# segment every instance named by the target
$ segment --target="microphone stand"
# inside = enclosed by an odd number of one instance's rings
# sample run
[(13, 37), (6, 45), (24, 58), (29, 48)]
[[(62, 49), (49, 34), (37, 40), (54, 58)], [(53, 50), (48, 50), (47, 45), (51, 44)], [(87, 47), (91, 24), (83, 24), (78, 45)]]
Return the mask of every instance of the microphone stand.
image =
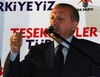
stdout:
[(98, 65), (100, 69), (100, 62), (95, 61), (92, 57), (84, 52), (74, 45), (66, 40), (57, 33), (55, 32), (52, 33), (56, 36), (56, 37), (61, 39), (63, 41), (71, 46), (79, 52), (87, 57), (91, 59), (91, 61), (92, 61), (97, 65)]

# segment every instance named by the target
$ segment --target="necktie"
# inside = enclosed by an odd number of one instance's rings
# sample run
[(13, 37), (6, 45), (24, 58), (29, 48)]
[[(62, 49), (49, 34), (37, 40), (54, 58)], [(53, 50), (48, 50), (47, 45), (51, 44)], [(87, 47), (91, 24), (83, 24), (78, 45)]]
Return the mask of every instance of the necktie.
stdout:
[(58, 76), (59, 77), (60, 77), (63, 71), (63, 69), (64, 57), (62, 51), (63, 46), (60, 44), (58, 47), (58, 49), (55, 55), (55, 66), (56, 72)]

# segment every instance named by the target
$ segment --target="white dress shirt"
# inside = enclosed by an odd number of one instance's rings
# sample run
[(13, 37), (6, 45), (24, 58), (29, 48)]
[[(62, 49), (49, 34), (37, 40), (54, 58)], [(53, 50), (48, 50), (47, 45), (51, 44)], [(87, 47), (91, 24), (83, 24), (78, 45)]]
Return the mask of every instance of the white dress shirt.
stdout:
[[(60, 43), (65, 47), (62, 49), (62, 51), (64, 58), (64, 64), (67, 56), (67, 55), (69, 47), (70, 47), (69, 44), (68, 44), (64, 42)], [(55, 47), (54, 55), (57, 51), (59, 43), (55, 41), (54, 42), (54, 49)], [(65, 39), (69, 42), (71, 42), (73, 37), (74, 36), (71, 36), (67, 39)]]

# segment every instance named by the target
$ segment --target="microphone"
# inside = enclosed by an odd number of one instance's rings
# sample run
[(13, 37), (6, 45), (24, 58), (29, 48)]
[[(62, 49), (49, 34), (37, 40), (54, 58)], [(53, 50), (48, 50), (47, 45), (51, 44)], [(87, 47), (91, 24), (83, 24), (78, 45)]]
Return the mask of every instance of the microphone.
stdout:
[(47, 34), (54, 33), (56, 30), (56, 26), (49, 26), (49, 28), (44, 32)]

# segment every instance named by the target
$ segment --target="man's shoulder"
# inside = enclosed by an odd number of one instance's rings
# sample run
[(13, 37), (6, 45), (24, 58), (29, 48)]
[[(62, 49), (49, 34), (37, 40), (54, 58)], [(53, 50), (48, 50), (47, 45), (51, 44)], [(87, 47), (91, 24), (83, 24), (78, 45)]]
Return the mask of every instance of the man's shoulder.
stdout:
[(90, 40), (86, 39), (78, 39), (79, 41), (83, 43), (96, 45), (100, 45), (100, 44)]
[(72, 41), (72, 43), (76, 45), (76, 46), (85, 47), (97, 47), (95, 46), (100, 47), (100, 44), (93, 41), (87, 39), (83, 39), (75, 37), (74, 37)]

